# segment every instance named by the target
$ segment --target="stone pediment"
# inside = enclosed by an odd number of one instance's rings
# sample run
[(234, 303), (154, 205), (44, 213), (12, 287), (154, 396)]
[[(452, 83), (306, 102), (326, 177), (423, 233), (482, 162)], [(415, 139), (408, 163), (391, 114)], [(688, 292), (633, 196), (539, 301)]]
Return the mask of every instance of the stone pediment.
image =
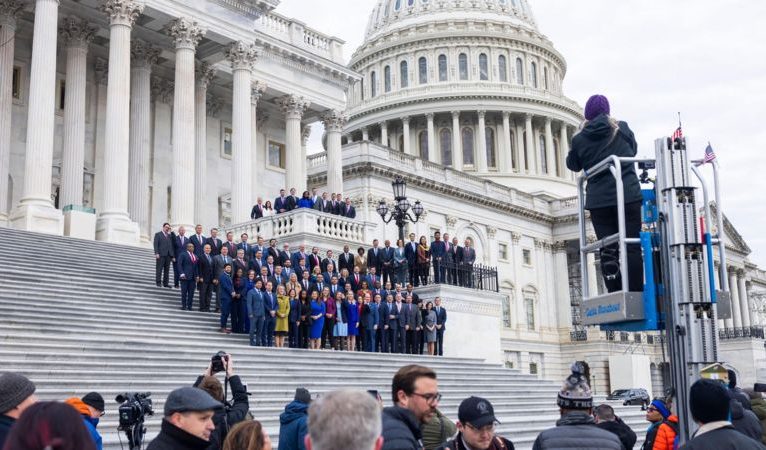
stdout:
[[(723, 215), (723, 222), (726, 247), (734, 250), (744, 255), (749, 255), (752, 251), (742, 236), (737, 230), (724, 213)], [(715, 203), (716, 202), (711, 202), (710, 206), (713, 224), (715, 223), (719, 212)], [(715, 225), (713, 225), (713, 226), (715, 230)]]

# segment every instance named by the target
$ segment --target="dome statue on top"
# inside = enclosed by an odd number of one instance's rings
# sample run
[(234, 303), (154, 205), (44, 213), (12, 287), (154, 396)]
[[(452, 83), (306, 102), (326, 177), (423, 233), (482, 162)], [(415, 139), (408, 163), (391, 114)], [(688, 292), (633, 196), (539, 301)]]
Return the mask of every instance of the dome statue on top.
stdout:
[(571, 137), (582, 119), (582, 108), (563, 94), (562, 85), (567, 63), (550, 40), (538, 31), (528, 0), (380, 0), (369, 17), (365, 40), (351, 58), (350, 67), (364, 76), (348, 93), (349, 121), (344, 131), (350, 141), (371, 140), (396, 151), (479, 176), (532, 193), (547, 194), (552, 198), (574, 196), (574, 176), (566, 169), (564, 161)]

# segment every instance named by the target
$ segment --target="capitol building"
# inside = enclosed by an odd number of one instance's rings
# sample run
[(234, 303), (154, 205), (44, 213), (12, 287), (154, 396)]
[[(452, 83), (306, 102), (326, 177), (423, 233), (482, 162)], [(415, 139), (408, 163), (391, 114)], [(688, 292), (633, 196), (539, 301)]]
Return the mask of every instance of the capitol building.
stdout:
[[(647, 375), (655, 392), (662, 392), (669, 369), (660, 333), (607, 333), (580, 324), (581, 289), (575, 175), (564, 165), (570, 142), (583, 120), (581, 107), (563, 92), (567, 61), (538, 27), (530, 0), (380, 0), (373, 6), (362, 45), (346, 61), (341, 40), (279, 13), (280, 0), (0, 0), (0, 225), (33, 231), (144, 246), (165, 221), (189, 229), (195, 224), (272, 237), (294, 245), (302, 243), (340, 250), (344, 244), (369, 246), (373, 238), (397, 240), (398, 228), (382, 221), (376, 210), (381, 199), (391, 200), (391, 180), (398, 175), (406, 181), (409, 199), (422, 201), (427, 213), (404, 231), (429, 236), (436, 230), (475, 244), (478, 263), (498, 269), (498, 293), (432, 285), (420, 289), (423, 297), (441, 295), (453, 315), (447, 330), (447, 350), (461, 356), (478, 356), (548, 379), (561, 379), (573, 359), (589, 361), (598, 394), (619, 386), (614, 365), (625, 363)], [(733, 317), (720, 322), (720, 357), (737, 369), (748, 383), (765, 374), (766, 274), (748, 259), (750, 249), (729, 220), (724, 220), (729, 261), (719, 272), (730, 279)], [(258, 196), (274, 200), (280, 187), (344, 193), (357, 207), (355, 220), (306, 210), (250, 221), (250, 209)], [(597, 259), (590, 259), (591, 292), (602, 290)], [(308, 148), (309, 137), (322, 129), (323, 148)]]

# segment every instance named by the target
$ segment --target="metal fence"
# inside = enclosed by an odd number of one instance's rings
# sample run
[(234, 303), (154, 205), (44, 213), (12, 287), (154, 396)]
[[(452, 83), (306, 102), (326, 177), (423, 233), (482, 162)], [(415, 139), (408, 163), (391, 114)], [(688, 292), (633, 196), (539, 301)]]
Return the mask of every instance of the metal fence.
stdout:
[(416, 273), (411, 275), (414, 285), (439, 284), (447, 284), (485, 291), (499, 292), (498, 272), (497, 267), (493, 267), (477, 264), (470, 265), (466, 264), (457, 264), (448, 262), (440, 264), (428, 264), (428, 268), (422, 266), (414, 268)]
[(757, 338), (764, 339), (765, 337), (764, 328), (759, 326), (752, 326), (750, 327), (726, 328), (719, 329), (719, 339), (723, 340), (745, 338)]
[(588, 339), (587, 331), (585, 330), (573, 330), (575, 331), (570, 331), (570, 338), (572, 342), (578, 342), (587, 341)]

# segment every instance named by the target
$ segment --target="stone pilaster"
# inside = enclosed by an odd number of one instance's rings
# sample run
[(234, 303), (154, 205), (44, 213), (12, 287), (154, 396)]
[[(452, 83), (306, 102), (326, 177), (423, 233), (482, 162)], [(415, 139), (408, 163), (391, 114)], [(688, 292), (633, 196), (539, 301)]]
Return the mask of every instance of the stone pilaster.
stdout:
[(232, 126), (233, 130), (232, 147), (232, 223), (241, 223), (249, 220), (250, 207), (252, 206), (252, 195), (251, 186), (247, 181), (251, 175), (252, 163), (252, 126), (251, 109), (252, 69), (257, 57), (257, 51), (253, 44), (239, 41), (234, 43), (227, 49), (226, 56), (232, 66), (233, 86), (232, 113)]
[(297, 95), (287, 95), (278, 99), (277, 103), (280, 107), (285, 117), (286, 127), (286, 160), (285, 164), (286, 172), (286, 189), (290, 188), (303, 189), (306, 185), (306, 178), (301, 179), (301, 162), (300, 160), (302, 152), (301, 146), (302, 132), (301, 121), (303, 114), (310, 104), (306, 99)]
[[(309, 139), (311, 135), (312, 129), (311, 125), (303, 125), (301, 133), (301, 180), (307, 180), (307, 148)], [(298, 195), (301, 195), (303, 189), (307, 189), (307, 185), (303, 185), (305, 186), (298, 190)]]
[(262, 175), (265, 167), (267, 157), (265, 148), (260, 153), (258, 150), (258, 130), (261, 124), (260, 118), (257, 112), (259, 102), (267, 88), (266, 84), (260, 81), (256, 81), (252, 84), (251, 91), (251, 129), (252, 141), (251, 146), (252, 150), (251, 155), (253, 169), (251, 178), (252, 182), (252, 192), (257, 196), (262, 195), (268, 191)]
[(462, 170), (463, 159), (462, 140), (460, 124), (460, 111), (451, 111), (452, 121), (452, 167), (457, 170)]
[(478, 141), (476, 160), (476, 170), (481, 173), (486, 173), (488, 169), (488, 148), (486, 144), (486, 126), (485, 117), (486, 111), (481, 110), (477, 111), (478, 121), (477, 129)]
[(727, 269), (729, 280), (729, 288), (731, 296), (732, 314), (732, 318), (725, 321), (727, 328), (740, 328), (742, 325), (742, 317), (741, 313), (737, 279), (737, 272), (736, 268), (729, 266)]
[(63, 235), (63, 218), (60, 211), (55, 209), (51, 200), (52, 161), (55, 119), (54, 114), (55, 102), (57, 31), (59, 0), (35, 0), (35, 8), (34, 23), (27, 118), (26, 148), (22, 197), (17, 208), (12, 213), (10, 221), (15, 228)]
[(195, 58), (196, 47), (206, 31), (194, 21), (181, 17), (170, 23), (167, 32), (173, 39), (176, 51), (172, 133), (173, 149), (171, 204), (171, 222), (174, 227), (184, 225), (187, 230), (193, 228), (195, 209), (195, 142)]
[(341, 135), (343, 127), (347, 121), (347, 117), (342, 112), (335, 110), (330, 110), (321, 117), (327, 134), (327, 190), (330, 192), (343, 192), (343, 174), (341, 144)]
[(106, 110), (107, 87), (108, 75), (108, 61), (102, 58), (96, 57), (94, 71), (96, 86), (96, 112), (94, 158), (94, 188), (93, 203), (97, 212), (103, 209), (104, 201), (103, 194), (105, 181), (104, 170), (105, 136)]
[(69, 17), (63, 21), (60, 31), (62, 42), (66, 50), (66, 84), (62, 158), (60, 199), (59, 204), (63, 207), (69, 205), (82, 205), (83, 195), (83, 180), (85, 133), (85, 104), (87, 53), (89, 44), (94, 37), (97, 30), (86, 21), (73, 17)]
[(208, 87), (215, 76), (215, 71), (207, 62), (199, 62), (196, 67), (195, 72), (195, 159), (195, 195), (194, 218), (195, 223), (200, 224), (205, 224), (206, 200), (206, 194), (210, 191), (207, 182), (207, 94)]
[(18, 18), (27, 2), (20, 0), (0, 0), (0, 43), (4, 43), (0, 47), (0, 227), (7, 223), (9, 206), (8, 201), (10, 153), (13, 95), (12, 84), (14, 60), (15, 38)]
[(128, 209), (131, 219), (139, 225), (140, 237), (143, 242), (148, 242), (150, 237), (149, 210), (149, 193), (151, 142), (151, 81), (152, 65), (158, 61), (161, 50), (139, 40), (134, 40), (131, 45), (131, 86), (130, 91), (131, 99), (130, 106), (129, 171), (128, 178), (129, 182)]
[(411, 148), (410, 120), (410, 116), (405, 116), (401, 118), (402, 122), (403, 130), (403, 147), (402, 151), (406, 154), (411, 155), (413, 154)]
[(380, 126), (381, 134), (381, 145), (385, 147), (389, 147), (388, 140), (388, 132), (387, 123), (386, 121), (382, 121), (379, 125)]

